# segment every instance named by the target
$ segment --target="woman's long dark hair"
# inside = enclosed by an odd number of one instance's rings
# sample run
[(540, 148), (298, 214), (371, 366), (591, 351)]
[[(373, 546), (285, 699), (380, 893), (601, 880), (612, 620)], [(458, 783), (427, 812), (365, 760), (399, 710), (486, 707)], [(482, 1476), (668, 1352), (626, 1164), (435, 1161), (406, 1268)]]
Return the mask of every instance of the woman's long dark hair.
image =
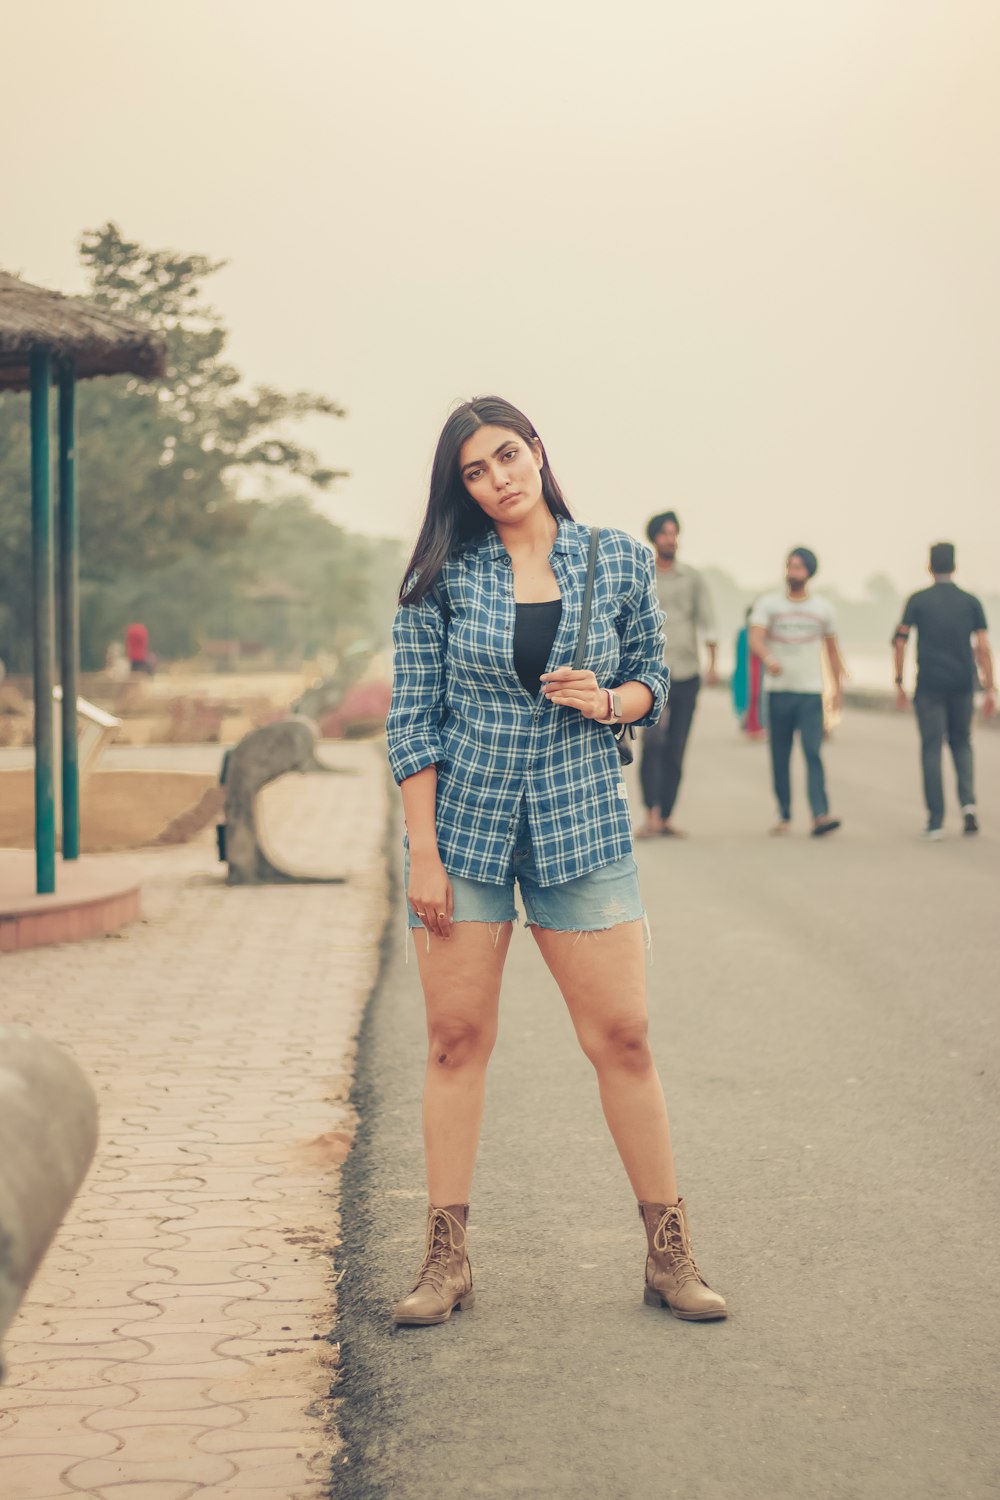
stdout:
[[(532, 424), (518, 409), (500, 397), (489, 396), (470, 399), (450, 415), (439, 438), (433, 462), (428, 501), (421, 529), (405, 572), (399, 595), (400, 603), (417, 604), (433, 586), (446, 560), (460, 545), (486, 533), (493, 524), (467, 492), (460, 471), (461, 446), (482, 426), (490, 425), (511, 430), (533, 446), (542, 446)], [(543, 450), (541, 476), (543, 498), (552, 516), (573, 519)]]

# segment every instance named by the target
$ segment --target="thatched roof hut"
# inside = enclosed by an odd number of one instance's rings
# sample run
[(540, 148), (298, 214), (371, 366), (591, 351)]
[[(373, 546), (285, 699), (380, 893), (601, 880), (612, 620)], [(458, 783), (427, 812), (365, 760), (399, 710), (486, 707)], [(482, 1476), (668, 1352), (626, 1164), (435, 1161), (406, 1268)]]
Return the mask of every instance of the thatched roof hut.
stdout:
[(160, 337), (126, 317), (112, 313), (82, 299), (41, 288), (0, 271), (0, 391), (29, 389), (31, 350), (47, 350), (55, 359), (73, 359), (76, 379), (126, 373), (150, 379), (165, 373), (166, 346)]
[[(56, 845), (53, 683), (56, 579), (53, 532), (58, 531), (60, 560), (58, 576), (62, 702), (67, 706), (61, 717), (62, 762), (61, 789), (63, 860), (79, 857), (79, 780), (77, 726), (79, 631), (78, 565), (79, 537), (75, 474), (76, 382), (98, 375), (131, 374), (147, 380), (165, 374), (166, 346), (162, 339), (138, 323), (81, 299), (44, 289), (0, 271), (0, 391), (30, 390), (31, 467), (30, 472), (33, 565), (34, 709), (36, 849), (36, 891), (52, 895), (56, 887)], [(52, 509), (50, 455), (53, 383), (58, 391), (58, 508)]]

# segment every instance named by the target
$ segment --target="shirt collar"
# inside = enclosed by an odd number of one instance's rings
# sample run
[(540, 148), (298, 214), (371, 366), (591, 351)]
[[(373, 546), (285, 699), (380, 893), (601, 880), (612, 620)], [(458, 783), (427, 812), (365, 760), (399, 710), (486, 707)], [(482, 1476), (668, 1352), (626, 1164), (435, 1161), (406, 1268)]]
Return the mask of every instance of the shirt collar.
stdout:
[[(552, 546), (552, 552), (570, 555), (586, 554), (589, 548), (590, 529), (576, 522), (561, 517), (557, 519), (558, 530)], [(491, 527), (480, 537), (474, 549), (488, 560), (496, 560), (505, 555), (506, 551), (495, 529)]]
[(563, 518), (559, 518), (557, 535), (554, 541), (552, 551), (574, 555), (588, 552), (590, 543), (590, 528), (573, 521)]

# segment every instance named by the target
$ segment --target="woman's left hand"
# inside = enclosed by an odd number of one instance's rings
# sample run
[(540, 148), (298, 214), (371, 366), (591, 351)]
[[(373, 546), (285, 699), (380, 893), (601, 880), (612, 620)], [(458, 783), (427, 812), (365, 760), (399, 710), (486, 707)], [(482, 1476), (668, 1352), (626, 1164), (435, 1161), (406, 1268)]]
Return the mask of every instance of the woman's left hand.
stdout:
[(609, 706), (607, 690), (600, 687), (594, 672), (564, 667), (542, 675), (543, 691), (549, 702), (578, 710), (585, 718), (601, 720), (608, 718)]

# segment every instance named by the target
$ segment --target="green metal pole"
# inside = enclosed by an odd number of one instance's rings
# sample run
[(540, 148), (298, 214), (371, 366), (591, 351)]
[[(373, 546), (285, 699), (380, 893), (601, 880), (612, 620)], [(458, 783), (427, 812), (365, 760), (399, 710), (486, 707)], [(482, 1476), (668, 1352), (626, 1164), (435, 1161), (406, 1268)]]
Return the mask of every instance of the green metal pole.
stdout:
[(46, 351), (32, 351), (30, 364), (31, 474), (32, 508), (35, 794), (36, 891), (47, 895), (55, 891), (55, 817), (53, 772), (53, 719), (54, 571), (50, 467), (49, 410), (51, 383), (51, 355)]
[(64, 861), (78, 859), (80, 851), (79, 807), (79, 769), (76, 707), (78, 694), (79, 646), (79, 530), (75, 468), (75, 367), (68, 361), (61, 366), (59, 374), (59, 493), (60, 675), (62, 688), (61, 735), (62, 854)]

